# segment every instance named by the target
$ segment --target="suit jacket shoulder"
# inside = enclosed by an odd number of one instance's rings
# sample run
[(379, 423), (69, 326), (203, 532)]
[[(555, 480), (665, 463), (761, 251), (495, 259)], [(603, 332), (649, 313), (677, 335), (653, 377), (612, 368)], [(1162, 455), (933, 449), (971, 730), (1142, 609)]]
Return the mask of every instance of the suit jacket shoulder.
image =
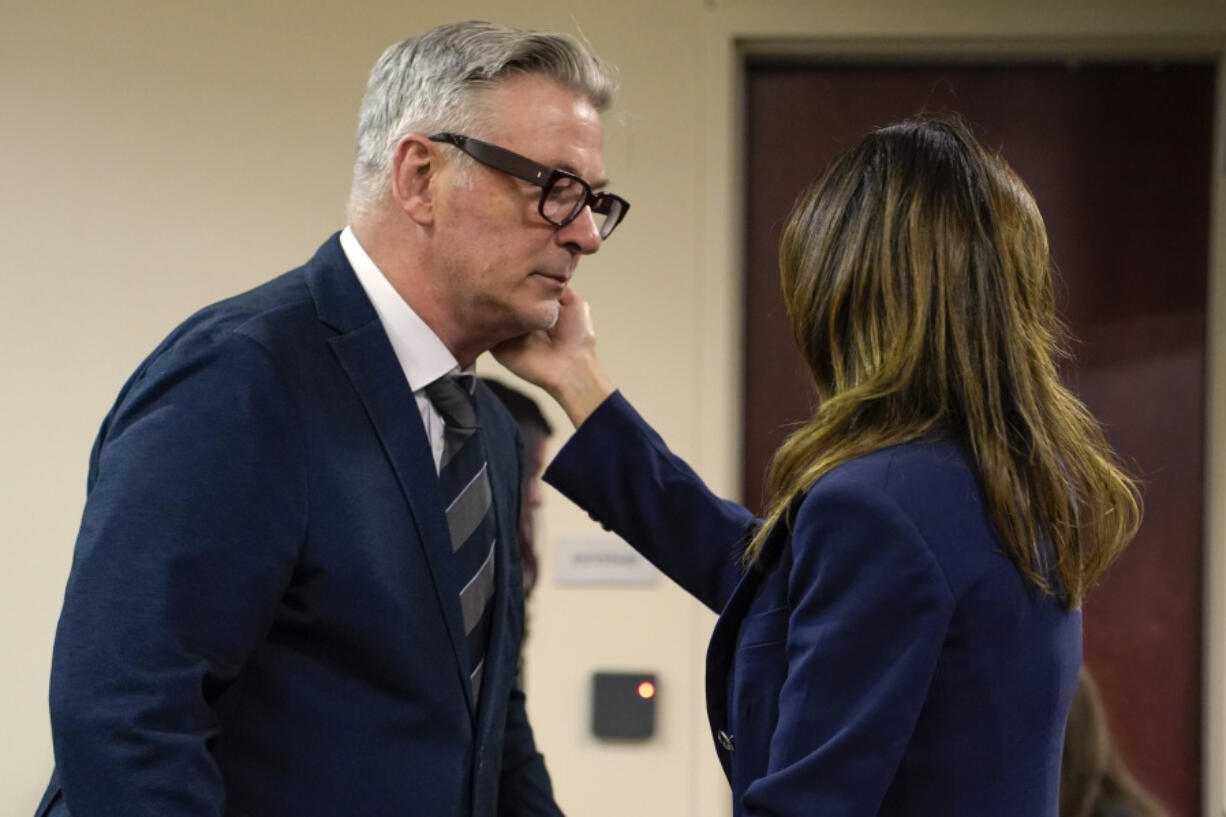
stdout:
[(815, 483), (806, 497), (805, 504), (819, 503), (834, 493), (849, 492), (875, 496), (874, 501), (888, 504), (901, 514), (931, 553), (954, 596), (961, 597), (987, 576), (1015, 586), (1020, 578), (1004, 550), (995, 527), (988, 514), (974, 463), (960, 446), (947, 439), (937, 439), (892, 446), (837, 466)]

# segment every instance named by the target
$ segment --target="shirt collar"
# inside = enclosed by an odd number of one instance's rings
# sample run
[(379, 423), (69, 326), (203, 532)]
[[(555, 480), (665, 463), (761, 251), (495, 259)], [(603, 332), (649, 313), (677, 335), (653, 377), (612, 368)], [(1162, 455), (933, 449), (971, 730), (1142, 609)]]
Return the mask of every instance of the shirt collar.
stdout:
[[(418, 392), (431, 382), (449, 373), (461, 371), (457, 361), (440, 338), (398, 293), (362, 247), (349, 225), (340, 235), (340, 244), (359, 281), (375, 309), (412, 391)], [(474, 367), (470, 366), (462, 372), (472, 374)]]

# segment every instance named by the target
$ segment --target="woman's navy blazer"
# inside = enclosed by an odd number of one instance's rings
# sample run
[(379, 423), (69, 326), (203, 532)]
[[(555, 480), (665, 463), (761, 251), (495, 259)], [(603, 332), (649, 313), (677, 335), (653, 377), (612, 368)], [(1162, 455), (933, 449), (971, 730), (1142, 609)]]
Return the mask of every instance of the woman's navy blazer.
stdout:
[(959, 446), (942, 440), (891, 447), (838, 466), (820, 479), (798, 505), (789, 531), (782, 524), (769, 537), (756, 566), (742, 570), (742, 551), (760, 522), (741, 506), (715, 497), (617, 393), (584, 422), (549, 468), (545, 478), (719, 615), (707, 655), (707, 706), (713, 738), (732, 788), (735, 815), (758, 817), (1056, 817), (1063, 729), (1081, 658), (1080, 614), (1029, 588), (1006, 555), (986, 514), (975, 471)]

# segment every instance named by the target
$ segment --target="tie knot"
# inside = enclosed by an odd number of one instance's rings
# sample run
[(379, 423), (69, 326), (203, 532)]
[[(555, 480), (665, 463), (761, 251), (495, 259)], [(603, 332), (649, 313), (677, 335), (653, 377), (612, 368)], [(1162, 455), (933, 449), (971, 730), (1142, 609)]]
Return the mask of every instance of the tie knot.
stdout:
[(476, 416), (472, 395), (475, 385), (475, 379), (472, 375), (461, 374), (444, 376), (432, 382), (425, 387), (426, 394), (443, 419), (446, 426), (459, 429), (472, 429), (477, 427)]

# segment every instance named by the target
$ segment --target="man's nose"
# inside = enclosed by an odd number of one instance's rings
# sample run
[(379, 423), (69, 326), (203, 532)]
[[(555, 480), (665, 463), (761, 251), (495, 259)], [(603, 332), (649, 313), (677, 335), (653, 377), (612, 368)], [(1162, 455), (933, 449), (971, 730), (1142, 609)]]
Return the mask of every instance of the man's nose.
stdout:
[(572, 221), (557, 230), (556, 235), (558, 242), (583, 254), (592, 254), (599, 250), (603, 243), (596, 220), (590, 206), (585, 206)]

